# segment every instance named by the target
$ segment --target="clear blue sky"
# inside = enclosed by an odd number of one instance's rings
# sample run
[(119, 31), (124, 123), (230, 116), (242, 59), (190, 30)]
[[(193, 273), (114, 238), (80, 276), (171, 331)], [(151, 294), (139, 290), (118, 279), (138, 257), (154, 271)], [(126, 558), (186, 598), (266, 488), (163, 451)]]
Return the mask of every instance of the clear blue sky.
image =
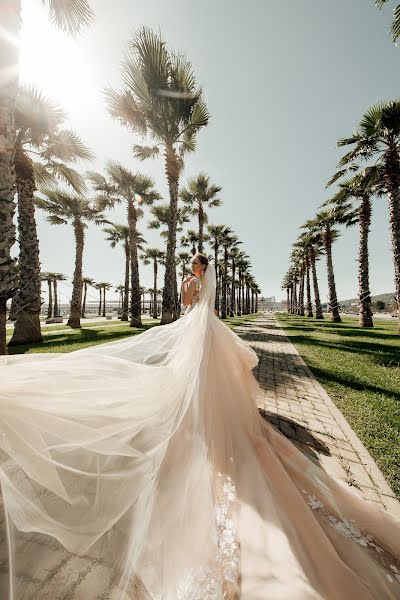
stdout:
[[(290, 0), (277, 2), (270, 0), (204, 0), (200, 3), (193, 0), (117, 0), (93, 0), (96, 22), (76, 41), (68, 40), (50, 25), (39, 0), (23, 0), (25, 23), (23, 32), (21, 64), (23, 79), (41, 87), (47, 95), (60, 103), (70, 115), (70, 124), (97, 154), (96, 163), (90, 167), (100, 170), (107, 159), (117, 159), (130, 168), (152, 173), (161, 193), (167, 198), (162, 161), (139, 163), (131, 156), (131, 145), (139, 141), (108, 117), (102, 92), (105, 85), (120, 86), (120, 62), (124, 45), (139, 26), (146, 25), (161, 31), (169, 47), (186, 53), (204, 90), (211, 115), (210, 125), (198, 135), (198, 152), (187, 159), (181, 183), (202, 170), (207, 171), (214, 182), (222, 186), (223, 206), (210, 212), (210, 223), (228, 223), (239, 235), (252, 259), (255, 274), (264, 295), (281, 297), (280, 282), (287, 267), (291, 244), (298, 234), (298, 228), (330, 194), (324, 188), (341, 154), (335, 147), (338, 138), (352, 133), (365, 109), (382, 98), (390, 99), (399, 96), (400, 49), (393, 45), (389, 36), (391, 10), (377, 11), (372, 0)], [(371, 239), (371, 289), (374, 294), (393, 290), (393, 272), (386, 200), (377, 200), (374, 205)], [(100, 231), (93, 227), (88, 231), (84, 272), (89, 276), (117, 284), (122, 281), (123, 265), (122, 251), (109, 248)], [(65, 228), (49, 226), (38, 216), (43, 269), (73, 273), (73, 244), (71, 232)], [(357, 292), (357, 232), (347, 229), (333, 250), (339, 298), (355, 297)], [(157, 233), (146, 231), (146, 219), (140, 227), (151, 246), (161, 246)], [(319, 269), (322, 297), (326, 298), (325, 264), (322, 259)], [(152, 286), (151, 269), (142, 268), (142, 285)], [(118, 209), (111, 218), (123, 222), (124, 213)]]

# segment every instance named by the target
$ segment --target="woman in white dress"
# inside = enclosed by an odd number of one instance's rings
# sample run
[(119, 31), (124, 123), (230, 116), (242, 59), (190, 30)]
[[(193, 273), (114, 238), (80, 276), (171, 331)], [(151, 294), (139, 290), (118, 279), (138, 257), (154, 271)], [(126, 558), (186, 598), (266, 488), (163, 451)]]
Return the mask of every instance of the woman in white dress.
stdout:
[(4, 501), (4, 536), (2, 546), (7, 551), (0, 564), (4, 599), (115, 600), (351, 600), (391, 600), (400, 599), (400, 522), (372, 503), (360, 499), (344, 483), (328, 475), (260, 416), (255, 402), (260, 390), (251, 370), (257, 363), (256, 353), (214, 315), (216, 279), (214, 266), (201, 254), (193, 258), (193, 277), (183, 282), (182, 303), (188, 307), (183, 319), (124, 340), (61, 355), (43, 354), (2, 358), (0, 373), (0, 477)]

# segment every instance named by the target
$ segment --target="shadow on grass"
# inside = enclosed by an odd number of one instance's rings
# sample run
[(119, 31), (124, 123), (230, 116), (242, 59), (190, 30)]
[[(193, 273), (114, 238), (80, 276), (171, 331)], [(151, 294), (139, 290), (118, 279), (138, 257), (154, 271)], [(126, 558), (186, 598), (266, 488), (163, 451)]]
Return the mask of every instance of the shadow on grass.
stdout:
[(56, 334), (47, 334), (44, 338), (42, 343), (13, 346), (8, 346), (8, 354), (23, 354), (31, 350), (37, 350), (42, 352), (58, 350), (68, 352), (67, 346), (71, 347), (70, 352), (86, 345), (106, 343), (137, 335), (157, 325), (158, 324), (146, 324), (139, 328), (130, 328), (126, 325), (121, 331), (115, 331), (116, 325), (111, 329), (98, 329), (88, 328), (74, 329), (74, 333)]

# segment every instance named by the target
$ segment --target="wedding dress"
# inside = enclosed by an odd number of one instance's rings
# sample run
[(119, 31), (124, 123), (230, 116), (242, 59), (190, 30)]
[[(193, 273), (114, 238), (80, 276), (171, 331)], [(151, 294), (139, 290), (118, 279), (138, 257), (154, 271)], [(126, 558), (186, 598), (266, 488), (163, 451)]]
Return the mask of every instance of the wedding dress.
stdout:
[(42, 354), (2, 358), (0, 372), (0, 476), (4, 505), (1, 571), (4, 600), (321, 600), (391, 600), (400, 599), (400, 522), (372, 503), (359, 498), (344, 483), (331, 477), (260, 416), (255, 402), (260, 389), (251, 371), (257, 363), (256, 353), (214, 315), (215, 269), (209, 264), (186, 315), (175, 322), (123, 340), (62, 355)]

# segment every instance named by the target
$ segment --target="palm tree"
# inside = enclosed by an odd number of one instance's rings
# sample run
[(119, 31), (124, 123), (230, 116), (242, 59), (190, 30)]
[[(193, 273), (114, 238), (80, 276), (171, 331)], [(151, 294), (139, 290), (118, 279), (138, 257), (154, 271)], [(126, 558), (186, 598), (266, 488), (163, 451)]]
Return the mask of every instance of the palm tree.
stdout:
[(47, 318), (48, 320), (52, 318), (53, 316), (53, 301), (52, 286), (53, 288), (52, 279), (53, 273), (47, 272), (42, 272), (41, 275), (41, 279), (43, 282), (47, 282), (48, 286), (48, 301)]
[[(7, 299), (11, 296), (16, 284), (16, 276), (15, 263), (11, 256), (11, 249), (15, 241), (15, 228), (13, 221), (15, 206), (14, 200), (16, 180), (14, 165), (15, 151), (15, 108), (18, 89), (18, 79), (19, 45), (14, 42), (19, 39), (22, 24), (20, 0), (10, 0), (6, 10), (2, 12), (2, 26), (3, 34), (0, 38), (0, 69), (2, 73), (7, 73), (7, 77), (2, 81), (2, 90), (0, 98), (0, 134), (2, 141), (2, 150), (0, 154), (0, 178), (2, 182), (0, 196), (0, 354), (6, 354), (6, 328), (5, 324)], [(55, 0), (47, 0), (50, 11), (50, 18), (59, 28), (72, 34), (76, 33), (91, 22), (93, 15), (87, 0), (59, 2)]]
[(286, 291), (287, 301), (286, 300), (287, 306), (287, 312), (289, 313), (291, 312), (290, 299), (290, 293), (291, 283), (290, 274), (288, 271), (284, 276), (282, 280), (281, 287), (281, 289)]
[[(310, 285), (310, 276), (309, 271), (311, 270), (312, 275), (314, 296), (315, 308), (315, 313), (316, 319), (324, 319), (320, 298), (319, 287), (316, 269), (316, 260), (322, 253), (322, 240), (321, 235), (317, 232), (306, 231), (298, 238), (301, 240), (304, 247), (307, 251), (306, 257), (308, 273), (307, 290), (307, 295), (309, 294), (308, 289)], [(308, 316), (312, 316), (312, 311), (311, 296), (306, 305), (311, 304), (308, 307)]]
[(73, 280), (73, 285), (70, 314), (68, 324), (72, 327), (80, 327), (80, 322), (82, 306), (82, 266), (84, 246), (84, 234), (88, 222), (93, 222), (97, 224), (107, 223), (101, 210), (90, 201), (81, 196), (76, 195), (72, 196), (60, 190), (51, 189), (42, 191), (46, 199), (36, 198), (36, 203), (38, 207), (49, 213), (47, 219), (50, 223), (55, 225), (71, 223), (73, 227), (75, 239), (75, 266)]
[[(18, 94), (15, 113), (16, 135), (14, 157), (18, 203), (19, 283), (18, 303), (20, 308), (16, 321), (13, 335), (10, 344), (15, 345), (42, 341), (40, 326), (41, 290), (39, 247), (35, 217), (34, 193), (37, 185), (55, 185), (57, 180), (61, 180), (74, 188), (77, 193), (83, 193), (85, 189), (83, 178), (67, 164), (79, 159), (88, 160), (92, 158), (92, 154), (73, 132), (61, 129), (65, 116), (62, 110), (33, 87), (21, 86)], [(31, 159), (36, 155), (40, 158), (40, 162)]]
[(359, 323), (359, 327), (373, 327), (371, 292), (369, 286), (369, 253), (368, 244), (372, 210), (372, 196), (376, 193), (383, 193), (377, 187), (370, 185), (371, 179), (370, 174), (371, 170), (375, 171), (376, 167), (368, 167), (364, 172), (356, 175), (351, 179), (342, 180), (339, 186), (339, 190), (334, 197), (327, 201), (326, 205), (339, 209), (342, 212), (340, 221), (348, 227), (358, 224), (359, 230), (358, 271)]
[(231, 293), (230, 312), (230, 316), (233, 317), (236, 313), (237, 309), (236, 308), (236, 259), (239, 257), (240, 253), (238, 246), (241, 243), (238, 239), (235, 244), (230, 248), (229, 253), (229, 258), (231, 266)]
[(185, 252), (179, 252), (177, 256), (177, 264), (181, 266), (181, 272), (182, 282), (186, 275), (189, 271), (189, 270), (188, 266), (191, 260), (191, 256), (189, 253)]
[(86, 305), (87, 291), (88, 286), (94, 287), (95, 286), (95, 282), (93, 278), (85, 277), (82, 278), (83, 290), (83, 297), (81, 314), (81, 318), (85, 318)]
[(217, 277), (217, 285), (216, 296), (215, 309), (219, 315), (219, 301), (220, 293), (218, 275), (218, 270), (219, 252), (226, 227), (225, 225), (209, 225), (207, 228), (207, 240), (211, 246), (214, 252), (214, 263), (216, 271)]
[(247, 272), (251, 265), (249, 259), (248, 255), (243, 252), (242, 251), (236, 259), (236, 266), (238, 270), (238, 278), (239, 282), (238, 293), (238, 303), (237, 301), (238, 309), (238, 316), (246, 314), (245, 299), (245, 277)]
[(89, 172), (88, 176), (96, 191), (102, 193), (97, 199), (97, 207), (101, 210), (112, 207), (122, 202), (126, 203), (129, 233), (130, 255), (131, 297), (131, 315), (130, 326), (141, 326), (141, 300), (138, 255), (138, 241), (137, 222), (143, 215), (142, 205), (151, 205), (162, 197), (154, 190), (154, 182), (151, 177), (138, 173), (134, 173), (117, 162), (109, 161), (105, 167), (106, 176), (93, 172)]
[[(112, 224), (112, 227), (105, 228), (103, 231), (108, 234), (107, 241), (110, 241), (111, 247), (114, 248), (120, 241), (123, 245), (125, 257), (125, 285), (123, 299), (121, 321), (128, 321), (129, 299), (129, 290), (130, 268), (131, 259), (130, 244), (130, 232), (129, 227), (121, 224)], [(135, 238), (136, 240), (136, 246), (138, 250), (142, 250), (143, 246), (146, 242), (142, 236), (141, 233), (136, 230)]]
[(223, 260), (222, 283), (221, 310), (221, 318), (226, 320), (227, 316), (227, 284), (229, 253), (229, 248), (238, 243), (238, 238), (233, 234), (233, 230), (226, 226), (221, 242), (224, 252)]
[(98, 283), (97, 282), (94, 286), (99, 292), (99, 299), (98, 312), (98, 316), (101, 316), (102, 310), (102, 288), (100, 284)]
[(68, 279), (67, 278), (64, 274), (56, 272), (58, 273), (51, 273), (54, 290), (54, 299), (53, 316), (54, 318), (58, 318), (60, 316), (59, 311), (59, 307), (58, 286), (58, 282), (66, 281)]
[(146, 28), (141, 28), (129, 44), (122, 67), (124, 91), (107, 90), (108, 106), (112, 116), (144, 138), (150, 137), (155, 143), (152, 147), (135, 145), (134, 150), (135, 156), (141, 160), (157, 156), (162, 148), (164, 156), (165, 171), (169, 189), (170, 203), (170, 213), (163, 298), (162, 324), (170, 322), (178, 316), (176, 304), (176, 272), (175, 265), (176, 233), (179, 179), (183, 163), (184, 154), (195, 150), (196, 133), (208, 124), (209, 116), (202, 94), (202, 90), (197, 86), (192, 66), (183, 55), (170, 52), (161, 36)]
[(122, 284), (121, 284), (117, 286), (114, 291), (119, 294), (119, 300), (118, 309), (118, 313), (120, 312), (121, 308), (124, 304), (124, 298), (125, 286)]
[[(96, 287), (100, 290), (100, 307), (99, 313), (100, 315), (101, 313), (104, 318), (106, 315), (106, 290), (110, 290), (112, 286), (110, 283), (106, 282), (99, 282)], [(101, 298), (102, 296), (102, 300), (101, 302)]]
[(153, 264), (153, 318), (157, 320), (157, 279), (158, 267), (159, 263), (164, 263), (166, 253), (156, 248), (148, 248), (145, 252), (141, 257), (145, 265)]
[(332, 245), (339, 236), (339, 232), (334, 227), (338, 221), (338, 212), (333, 210), (324, 210), (317, 213), (315, 218), (308, 220), (303, 227), (310, 229), (313, 232), (320, 232), (323, 240), (327, 264), (327, 270), (329, 297), (329, 309), (331, 313), (331, 321), (337, 323), (342, 322), (339, 311), (332, 258)]
[(296, 295), (297, 304), (295, 313), (303, 317), (305, 313), (304, 306), (305, 274), (305, 253), (303, 248), (295, 247), (291, 254), (291, 260), (293, 268), (296, 273), (298, 277), (299, 288), (298, 292), (298, 296)]
[[(393, 19), (391, 27), (391, 31), (393, 42), (397, 42), (398, 37), (400, 36), (400, 4), (393, 9)], [(375, 0), (375, 4), (380, 10), (391, 0)]]
[(188, 248), (191, 247), (191, 251), (192, 255), (195, 255), (197, 251), (201, 251), (196, 249), (200, 247), (199, 244), (199, 237), (198, 233), (194, 230), (189, 228), (186, 234), (186, 235), (182, 236), (180, 242), (180, 246), (184, 248)]
[(182, 189), (180, 193), (180, 198), (188, 208), (191, 215), (197, 216), (198, 220), (198, 251), (202, 253), (204, 249), (204, 225), (208, 223), (208, 218), (206, 209), (219, 206), (223, 203), (217, 196), (222, 188), (210, 183), (210, 179), (208, 175), (204, 173), (200, 173), (196, 178), (189, 180), (187, 187)]
[[(388, 200), (391, 237), (395, 278), (395, 290), (398, 309), (400, 305), (400, 100), (393, 101), (383, 101), (371, 107), (364, 115), (355, 134), (349, 138), (345, 138), (338, 141), (338, 146), (352, 146), (352, 150), (344, 156), (339, 163), (340, 168), (347, 168), (358, 164), (360, 160), (368, 160), (376, 157), (375, 168), (370, 171), (371, 179), (385, 189)], [(340, 177), (346, 170), (339, 172), (335, 177)], [(400, 319), (400, 310), (398, 312)]]

